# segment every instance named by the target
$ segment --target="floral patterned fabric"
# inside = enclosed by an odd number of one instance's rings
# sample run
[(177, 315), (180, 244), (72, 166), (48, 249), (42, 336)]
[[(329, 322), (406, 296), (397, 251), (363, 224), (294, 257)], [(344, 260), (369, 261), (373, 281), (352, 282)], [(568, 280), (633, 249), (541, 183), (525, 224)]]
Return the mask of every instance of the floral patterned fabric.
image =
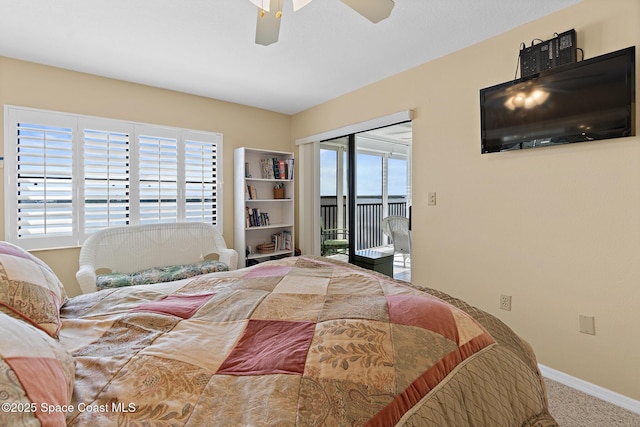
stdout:
[[(167, 283), (111, 289), (75, 297), (63, 307), (61, 341), (76, 360), (77, 373), (72, 412), (66, 416), (69, 426), (171, 425), (288, 426), (347, 425), (351, 426), (434, 425), (554, 426), (547, 410), (543, 385), (528, 347), (498, 320), (481, 324), (465, 311), (428, 292), (407, 285), (380, 274), (323, 258), (291, 257), (238, 270)], [(92, 412), (79, 410), (83, 405), (98, 408)], [(494, 340), (492, 329), (506, 344)], [(434, 415), (437, 424), (427, 420)]]
[(65, 411), (48, 410), (50, 408), (63, 408), (71, 402), (75, 371), (74, 362), (71, 356), (59, 343), (44, 332), (26, 323), (0, 313), (0, 403), (2, 407), (0, 414), (0, 425), (16, 427), (25, 426), (65, 426)]
[(0, 312), (33, 325), (43, 330), (53, 337), (56, 337), (60, 327), (59, 310), (67, 298), (62, 284), (52, 270), (42, 261), (16, 245), (5, 242), (0, 242)]
[(223, 262), (211, 260), (206, 260), (197, 264), (176, 265), (161, 267), (155, 267), (140, 272), (132, 273), (113, 273), (98, 275), (96, 279), (96, 285), (99, 290), (103, 289), (145, 284), (149, 284), (174, 281), (214, 272), (228, 271), (228, 266)]

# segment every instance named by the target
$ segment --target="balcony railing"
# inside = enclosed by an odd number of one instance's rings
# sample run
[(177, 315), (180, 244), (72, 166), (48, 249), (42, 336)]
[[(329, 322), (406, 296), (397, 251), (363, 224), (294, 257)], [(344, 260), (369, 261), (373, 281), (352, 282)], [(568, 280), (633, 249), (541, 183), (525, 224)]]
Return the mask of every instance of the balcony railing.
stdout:
[[(383, 205), (380, 197), (359, 197), (357, 201), (357, 217), (355, 235), (357, 250), (365, 249), (382, 246), (387, 244), (382, 232), (381, 225), (383, 217)], [(321, 216), (325, 230), (338, 228), (338, 220), (337, 197), (322, 196), (321, 199)], [(390, 196), (388, 199), (388, 216), (407, 216), (407, 201), (405, 197), (399, 196)], [(347, 210), (345, 197), (343, 200), (343, 215), (342, 224), (347, 228), (347, 221), (346, 214)], [(328, 238), (338, 238), (338, 236), (327, 235)], [(353, 237), (353, 231), (349, 235)]]

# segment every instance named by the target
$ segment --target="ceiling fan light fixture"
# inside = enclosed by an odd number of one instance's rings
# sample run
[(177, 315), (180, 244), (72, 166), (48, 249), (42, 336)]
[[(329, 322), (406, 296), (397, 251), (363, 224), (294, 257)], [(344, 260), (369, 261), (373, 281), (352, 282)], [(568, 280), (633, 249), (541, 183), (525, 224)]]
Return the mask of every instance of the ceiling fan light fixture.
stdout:
[[(262, 45), (269, 45), (277, 42), (279, 37), (280, 23), (282, 15), (282, 0), (248, 0), (259, 8), (258, 12), (255, 43)], [(342, 0), (342, 2), (373, 23), (377, 23), (389, 17), (395, 5), (394, 0)], [(308, 4), (313, 0), (292, 0), (294, 13)]]
[[(258, 6), (259, 7), (256, 25), (256, 30), (255, 43), (266, 46), (277, 42), (279, 38), (280, 25), (282, 12), (280, 7), (281, 3), (279, 0), (250, 0), (253, 4), (260, 3)], [(265, 7), (261, 7), (263, 2)]]

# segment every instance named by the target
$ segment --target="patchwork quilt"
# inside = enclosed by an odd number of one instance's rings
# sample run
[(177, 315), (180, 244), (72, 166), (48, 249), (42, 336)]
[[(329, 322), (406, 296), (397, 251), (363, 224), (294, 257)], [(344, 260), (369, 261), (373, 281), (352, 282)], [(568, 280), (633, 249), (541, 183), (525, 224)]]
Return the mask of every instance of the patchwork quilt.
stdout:
[(105, 290), (72, 298), (62, 307), (60, 340), (76, 361), (74, 394), (67, 416), (68, 425), (303, 426), (482, 425), (503, 426), (529, 425), (546, 426), (557, 425), (548, 414), (544, 389), (530, 348), (498, 320), (446, 295), (412, 287), (379, 274), (326, 258), (291, 257), (234, 271), (206, 275), (174, 282)]

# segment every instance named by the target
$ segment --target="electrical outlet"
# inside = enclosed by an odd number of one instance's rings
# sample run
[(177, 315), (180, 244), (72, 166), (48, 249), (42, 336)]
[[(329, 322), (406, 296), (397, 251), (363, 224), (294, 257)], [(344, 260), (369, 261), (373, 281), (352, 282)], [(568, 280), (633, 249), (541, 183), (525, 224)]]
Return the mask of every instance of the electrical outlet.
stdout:
[(436, 206), (436, 192), (429, 192), (428, 195), (428, 205), (431, 206)]
[(509, 295), (500, 295), (500, 309), (504, 310), (511, 311), (511, 298), (513, 298)]

